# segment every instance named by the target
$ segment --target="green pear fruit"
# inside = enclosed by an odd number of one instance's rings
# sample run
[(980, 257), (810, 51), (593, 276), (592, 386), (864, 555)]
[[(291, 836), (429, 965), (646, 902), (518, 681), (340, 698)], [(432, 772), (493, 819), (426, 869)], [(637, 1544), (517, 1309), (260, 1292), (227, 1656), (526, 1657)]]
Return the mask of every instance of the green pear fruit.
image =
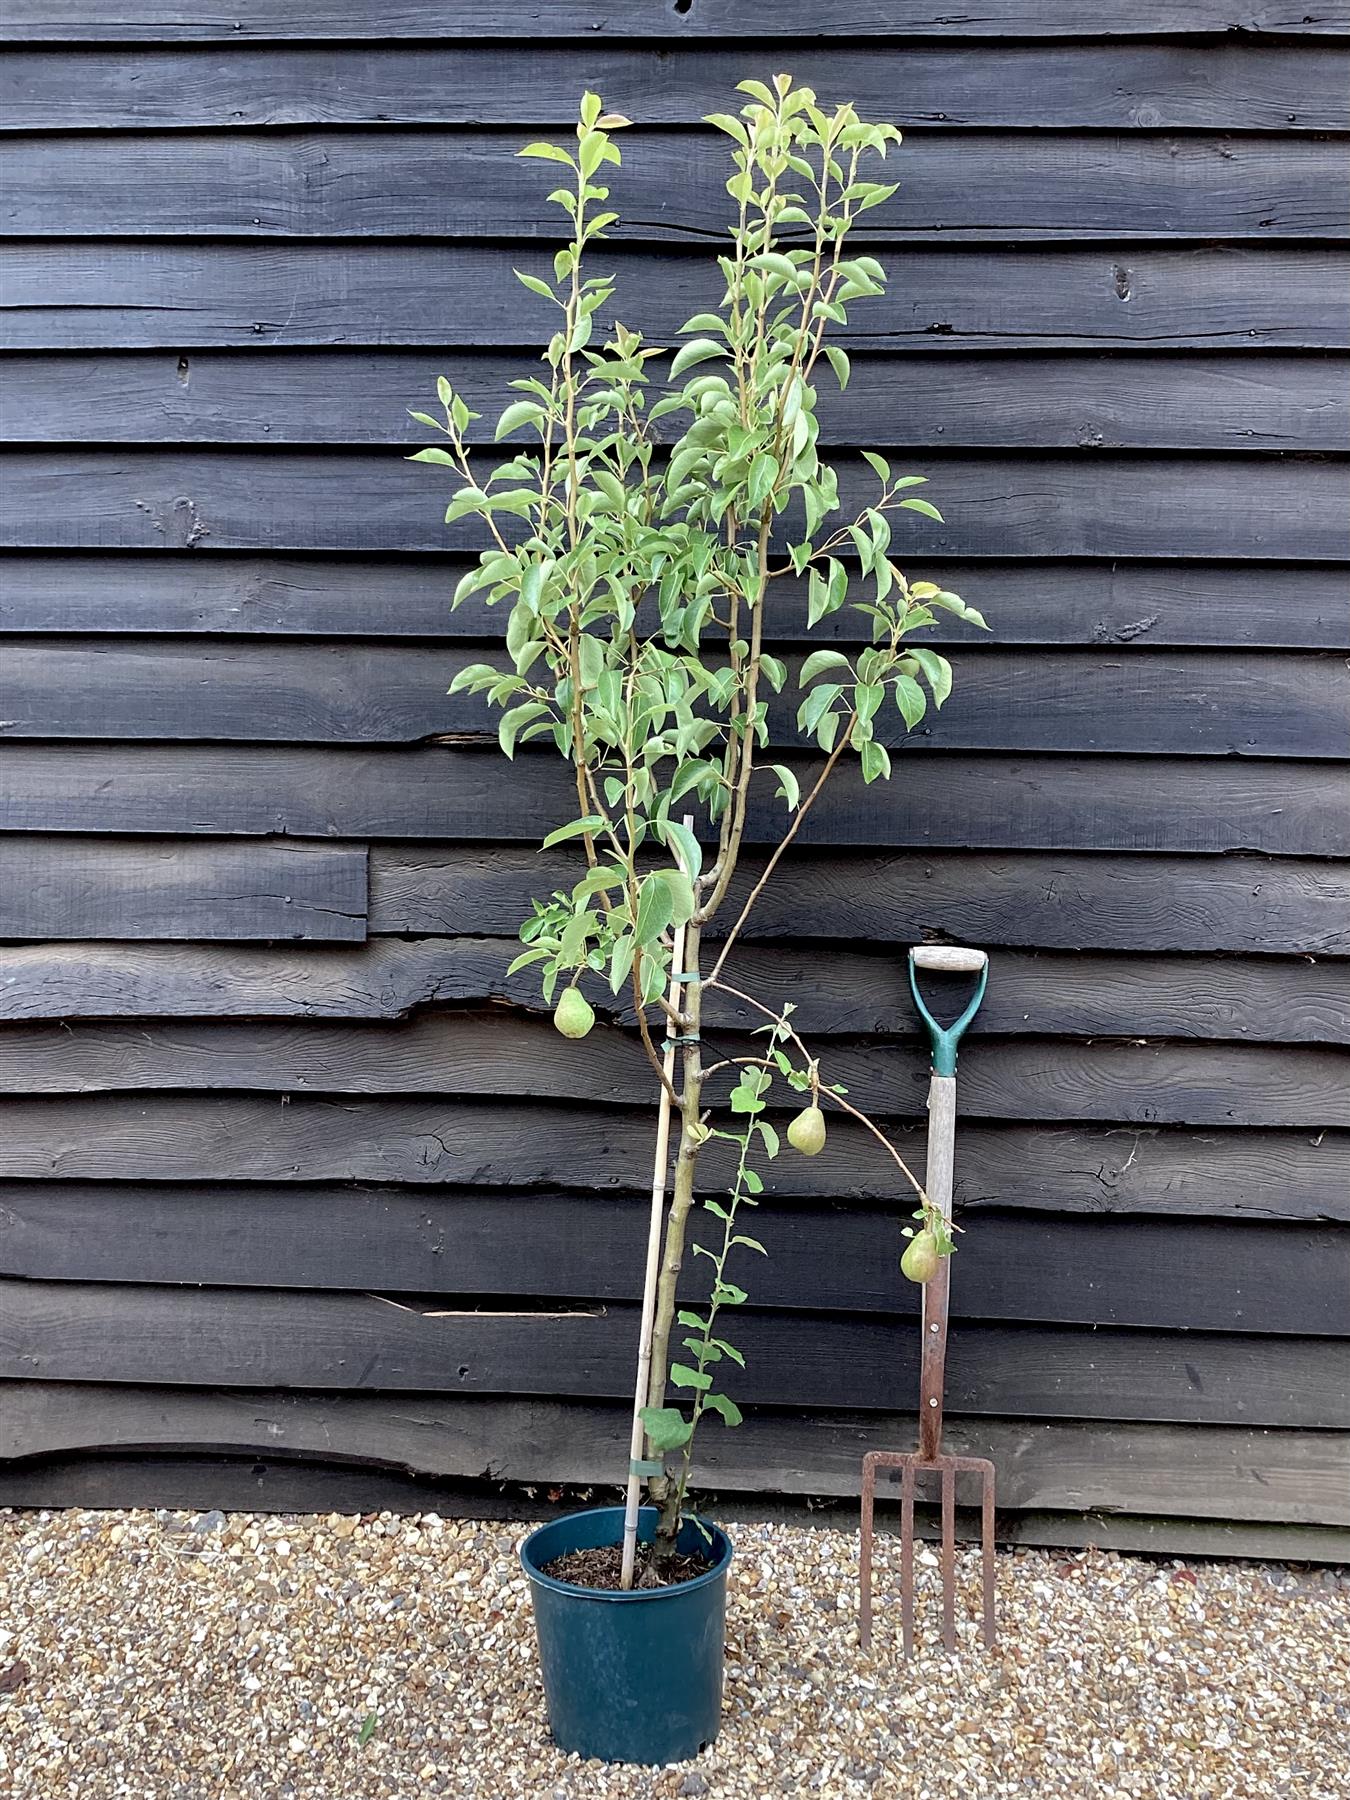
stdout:
[(909, 1242), (901, 1258), (901, 1271), (906, 1278), (920, 1286), (931, 1280), (937, 1272), (940, 1261), (935, 1234), (930, 1230), (925, 1229), (917, 1233)]
[(815, 1157), (826, 1146), (826, 1126), (823, 1113), (819, 1106), (811, 1105), (800, 1112), (788, 1126), (786, 1135), (789, 1143), (802, 1154)]
[(584, 1038), (593, 1027), (595, 1020), (594, 1010), (576, 986), (569, 986), (559, 998), (553, 1016), (554, 1027), (565, 1037), (574, 1040)]

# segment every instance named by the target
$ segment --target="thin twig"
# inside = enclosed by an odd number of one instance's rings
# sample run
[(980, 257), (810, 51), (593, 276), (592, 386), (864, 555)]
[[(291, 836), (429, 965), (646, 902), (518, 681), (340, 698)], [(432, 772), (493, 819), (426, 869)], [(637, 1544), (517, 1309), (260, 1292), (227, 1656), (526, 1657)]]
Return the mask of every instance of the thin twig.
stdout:
[(724, 941), (716, 962), (708, 978), (709, 982), (716, 982), (729, 954), (753, 907), (785, 851), (795, 838), (802, 822), (832, 773), (849, 742), (857, 715), (855, 711), (850, 717), (826, 763), (809, 794), (797, 809), (791, 825), (770, 856), (768, 862), (746, 900), (728, 936)]
[[(750, 995), (720, 980), (714, 972), (705, 983), (705, 989), (714, 987), (741, 1001), (780, 1026), (813, 1068), (818, 1068), (818, 1059), (813, 1056), (802, 1038), (783, 1016)], [(827, 1087), (824, 1091), (834, 1103), (864, 1126), (885, 1148), (924, 1205), (928, 1204), (926, 1191), (882, 1131), (858, 1108)], [(767, 1067), (772, 1066), (766, 1058), (726, 1058), (704, 1073), (709, 1076), (717, 1069), (732, 1064), (747, 1064)], [(817, 1081), (816, 1088), (817, 1099), (821, 1091)]]

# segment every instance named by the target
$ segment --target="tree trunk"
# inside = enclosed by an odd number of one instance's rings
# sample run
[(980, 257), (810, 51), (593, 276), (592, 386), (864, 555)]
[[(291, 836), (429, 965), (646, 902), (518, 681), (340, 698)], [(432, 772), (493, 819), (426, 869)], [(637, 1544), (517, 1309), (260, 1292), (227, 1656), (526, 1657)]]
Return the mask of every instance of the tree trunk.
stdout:
[[(677, 1286), (682, 1266), (690, 1212), (694, 1203), (695, 1175), (703, 1141), (699, 1122), (703, 1084), (701, 1048), (697, 1040), (701, 1011), (701, 980), (683, 983), (682, 1009), (688, 1021), (683, 1034), (695, 1040), (684, 1045), (683, 1078), (680, 1101), (681, 1127), (657, 1296), (647, 1405), (659, 1408), (665, 1404), (670, 1341), (677, 1305)], [(680, 1484), (667, 1473), (650, 1480), (649, 1495), (661, 1511), (652, 1556), (658, 1565), (673, 1555), (680, 1519)], [(697, 974), (700, 968), (700, 930), (691, 923), (685, 939), (685, 970)]]

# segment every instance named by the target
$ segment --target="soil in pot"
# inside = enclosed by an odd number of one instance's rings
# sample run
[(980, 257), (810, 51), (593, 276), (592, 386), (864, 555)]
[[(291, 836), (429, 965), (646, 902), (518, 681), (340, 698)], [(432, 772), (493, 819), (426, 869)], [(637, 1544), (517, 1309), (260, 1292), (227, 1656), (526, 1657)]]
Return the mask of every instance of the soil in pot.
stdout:
[[(543, 1567), (543, 1572), (554, 1579), (580, 1588), (611, 1591), (620, 1589), (622, 1569), (622, 1545), (614, 1544), (572, 1551), (554, 1559)], [(697, 1553), (675, 1555), (658, 1571), (647, 1557), (640, 1558), (633, 1587), (648, 1590), (679, 1585), (705, 1575), (712, 1565), (708, 1558)]]

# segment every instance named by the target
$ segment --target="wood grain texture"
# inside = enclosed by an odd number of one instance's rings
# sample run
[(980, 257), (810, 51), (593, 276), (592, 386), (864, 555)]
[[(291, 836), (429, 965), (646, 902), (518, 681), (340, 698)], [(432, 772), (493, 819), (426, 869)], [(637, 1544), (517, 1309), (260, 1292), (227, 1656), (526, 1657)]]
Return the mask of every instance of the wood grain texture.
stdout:
[[(0, 1429), (0, 1461), (17, 1454), (51, 1457), (94, 1449), (205, 1450), (326, 1458), (336, 1454), (352, 1465), (405, 1470), (432, 1477), (583, 1485), (607, 1477), (627, 1440), (620, 1406), (422, 1394), (393, 1408), (370, 1396), (220, 1392), (20, 1381), (7, 1385)], [(1174, 1428), (1149, 1424), (1097, 1425), (955, 1417), (944, 1421), (953, 1450), (996, 1458), (1001, 1510), (1040, 1506), (1078, 1510), (1127, 1506), (1185, 1517), (1202, 1516), (1218, 1490), (1231, 1500), (1231, 1519), (1350, 1525), (1350, 1444), (1336, 1434), (1220, 1427)], [(855, 1496), (862, 1454), (904, 1442), (913, 1432), (912, 1411), (878, 1415), (844, 1411), (811, 1416), (758, 1408), (741, 1431), (708, 1435), (708, 1482), (721, 1490)]]
[[(546, 309), (525, 306), (513, 267), (547, 273), (548, 259), (529, 245), (328, 242), (62, 241), (37, 239), (0, 246), (0, 345), (18, 349), (131, 348), (263, 345), (427, 345), (442, 351), (452, 319), (454, 344), (543, 346), (552, 327)], [(1350, 278), (1350, 256), (1336, 248), (1204, 245), (1182, 249), (1120, 243), (1101, 248), (919, 247), (887, 260), (896, 276), (886, 297), (855, 316), (859, 341), (875, 349), (908, 345), (955, 351), (1031, 348), (1325, 349), (1350, 347), (1350, 320), (1342, 300)], [(716, 302), (721, 289), (706, 253), (674, 245), (658, 251), (615, 246), (606, 246), (623, 312), (657, 341), (670, 338), (691, 314)], [(596, 321), (608, 328), (613, 316), (602, 307)]]
[[(678, 15), (662, 0), (635, 0), (611, 19), (598, 18), (592, 6), (573, 0), (518, 5), (495, 0), (462, 14), (432, 0), (323, 0), (298, 12), (282, 0), (236, 0), (222, 12), (201, 11), (186, 20), (170, 0), (140, 0), (133, 15), (112, 18), (87, 0), (7, 0), (0, 36), (17, 41), (143, 41), (433, 38), (576, 39), (595, 44), (611, 39), (699, 40), (820, 37), (822, 21), (817, 7), (796, 0), (709, 0)], [(1239, 30), (1251, 34), (1350, 36), (1350, 17), (1340, 0), (1292, 6), (1280, 0), (1240, 6), (1229, 0), (1145, 0), (1104, 13), (1077, 0), (988, 0), (977, 20), (962, 20), (990, 37), (1167, 36)], [(864, 38), (951, 35), (953, 18), (920, 0), (854, 0), (846, 17), (832, 22), (833, 30)]]
[[(511, 768), (492, 752), (442, 746), (408, 751), (235, 747), (0, 744), (0, 831), (286, 835), (351, 838), (484, 839), (509, 830), (518, 841), (537, 842), (554, 827), (565, 801), (565, 773), (558, 760), (524, 757)], [(905, 780), (866, 789), (852, 773), (841, 771), (801, 829), (803, 844), (832, 846), (1180, 851), (1191, 854), (1234, 850), (1329, 857), (1350, 853), (1350, 780), (1341, 767), (1231, 759), (984, 757), (932, 753), (906, 764)], [(780, 817), (752, 805), (746, 832), (750, 845), (777, 840)], [(805, 787), (814, 764), (797, 767)]]
[[(532, 161), (516, 159), (522, 132), (512, 131), (284, 130), (195, 134), (188, 155), (175, 135), (126, 131), (101, 140), (96, 158), (79, 137), (35, 135), (0, 141), (4, 181), (0, 225), (13, 236), (367, 236), (498, 237), (507, 217), (513, 238), (563, 242), (566, 216), (546, 202), (549, 184)], [(860, 241), (1070, 242), (1083, 240), (1334, 239), (1350, 235), (1345, 209), (1350, 186), (1338, 146), (1314, 138), (1225, 133), (1223, 137), (932, 131), (906, 133), (899, 192), (867, 215), (854, 233)], [(624, 133), (623, 166), (611, 183), (620, 240), (662, 242), (723, 232), (732, 216), (724, 187), (728, 158), (715, 131), (671, 132), (653, 128)]]
[[(1343, 358), (1286, 354), (1155, 356), (880, 354), (854, 353), (850, 387), (842, 396), (830, 379), (818, 383), (821, 444), (901, 446), (1228, 450), (1350, 448), (1350, 408), (1345, 399), (1350, 366)], [(195, 444), (420, 443), (426, 432), (408, 418), (409, 406), (427, 407), (431, 351), (300, 352), (274, 349), (254, 354), (220, 352), (21, 355), (3, 365), (8, 405), (0, 434), (8, 441)], [(470, 441), (489, 444), (508, 384), (538, 372), (535, 355), (463, 351), (442, 356), (458, 389), (481, 417), (469, 426)], [(674, 418), (657, 422), (655, 436), (670, 439), (679, 428)]]
[[(144, 998), (143, 1021), (134, 1027), (110, 1024), (11, 1025), (0, 1033), (0, 1090), (17, 1095), (159, 1090), (279, 1092), (285, 1094), (444, 1094), (463, 1081), (464, 1043), (474, 1038), (462, 1018), (426, 1017), (396, 1032), (371, 1026), (315, 1028), (265, 1023), (156, 1026), (148, 1020), (163, 1009), (162, 991)], [(962, 1065), (962, 1111), (969, 1116), (995, 1119), (1221, 1126), (1350, 1126), (1344, 1051), (1285, 1047), (1051, 1043), (1038, 1039), (1022, 1045), (972, 1041)], [(832, 1073), (845, 1073), (884, 1112), (920, 1117), (928, 1068), (922, 1053), (843, 1041), (826, 1059)], [(73, 1014), (107, 1015), (113, 1010), (95, 974)], [(510, 1034), (499, 1033), (485, 1040), (485, 1053), (510, 1049)], [(500, 1092), (481, 1077), (462, 1086), (463, 1093)], [(221, 1005), (213, 991), (197, 1004), (198, 1017)]]
[[(27, 1460), (0, 1465), (0, 1504), (26, 1508), (138, 1506), (203, 1512), (214, 1507), (263, 1513), (315, 1512), (421, 1514), (433, 1509), (442, 1516), (515, 1521), (553, 1516), (574, 1502), (570, 1493), (557, 1507), (516, 1487), (413, 1475), (367, 1467), (255, 1454), (246, 1457), (125, 1453)], [(1008, 1511), (998, 1516), (999, 1543), (1117, 1550), (1157, 1557), (1268, 1559), (1276, 1563), (1343, 1564), (1350, 1556), (1350, 1530), (1340, 1527), (1101, 1512)], [(829, 1503), (818, 1498), (737, 1500), (718, 1495), (718, 1515), (733, 1526), (739, 1517), (803, 1524), (830, 1522)], [(958, 1535), (963, 1541), (978, 1534), (978, 1518), (957, 1511)], [(936, 1538), (938, 1526), (930, 1513), (916, 1515), (916, 1535)], [(878, 1508), (878, 1530), (893, 1528), (894, 1508)], [(835, 1508), (839, 1524), (852, 1523), (853, 1508)]]
[[(313, 1099), (294, 1091), (286, 1096), (123, 1094), (14, 1099), (6, 1107), (6, 1134), (0, 1142), (0, 1176), (15, 1180), (366, 1182), (435, 1186), (565, 1187), (641, 1193), (651, 1183), (648, 1115), (631, 1112), (608, 1119), (590, 1108), (553, 1101), (361, 1098)], [(1111, 1124), (1102, 1127), (1005, 1125), (972, 1120), (964, 1128), (957, 1166), (956, 1203), (960, 1207), (1347, 1222), (1350, 1218), (1350, 1137), (1320, 1128), (1233, 1131)], [(826, 1148), (815, 1160), (782, 1157), (773, 1168), (774, 1192), (788, 1197), (895, 1200), (898, 1177), (892, 1164), (856, 1126), (833, 1122)], [(923, 1134), (919, 1124), (900, 1119), (890, 1128), (893, 1140), (916, 1173), (922, 1170)], [(731, 1169), (719, 1145), (701, 1174), (712, 1193), (723, 1189)]]
[[(0, 118), (7, 130), (422, 124), (517, 126), (525, 93), (533, 123), (566, 126), (575, 123), (577, 98), (587, 86), (602, 94), (607, 105), (644, 124), (696, 124), (717, 94), (731, 95), (749, 65), (744, 48), (592, 42), (364, 44), (239, 43), (236, 36), (227, 49), (186, 46), (11, 50), (0, 78)], [(1343, 130), (1349, 123), (1350, 58), (1338, 48), (1282, 42), (995, 44), (952, 39), (940, 45), (875, 43), (860, 57), (850, 45), (808, 40), (793, 48), (792, 74), (830, 100), (848, 93), (862, 116), (892, 119), (903, 126), (1191, 129)]]
[[(0, 1188), (0, 1274), (37, 1280), (375, 1292), (496, 1303), (524, 1293), (554, 1301), (640, 1301), (646, 1222), (639, 1196), (514, 1195), (488, 1191), (441, 1195), (319, 1187), (125, 1190), (115, 1184), (7, 1184)], [(1157, 1221), (989, 1212), (971, 1226), (952, 1274), (952, 1314), (959, 1319), (1350, 1337), (1350, 1229), (1176, 1219)], [(757, 1306), (918, 1317), (919, 1292), (898, 1273), (906, 1203), (883, 1210), (780, 1204), (755, 1222), (769, 1256), (761, 1264), (743, 1252), (728, 1276), (751, 1283)], [(721, 1225), (701, 1209), (694, 1218), (693, 1242), (717, 1248)], [(693, 1302), (707, 1291), (695, 1262), (685, 1272), (682, 1291)]]
[[(467, 564), (435, 555), (379, 558), (257, 556), (12, 552), (0, 557), (0, 629), (10, 634), (193, 635), (260, 637), (421, 638), (447, 642), (496, 634), (500, 616), (473, 597), (452, 613), (448, 599)], [(1122, 645), (1350, 649), (1350, 608), (1344, 604), (1346, 569), (1302, 564), (1071, 562), (944, 562), (937, 564), (944, 582), (987, 608), (988, 638), (944, 614), (929, 636), (933, 642), (1115, 646)], [(788, 638), (807, 633), (806, 600), (789, 578), (774, 597), (775, 629)], [(819, 622), (812, 637), (852, 642), (861, 630), (861, 617), (847, 607)]]
[[(913, 531), (904, 548), (996, 622), (990, 640), (949, 625), (960, 685), (885, 791), (842, 782), (737, 957), (744, 984), (796, 1003), (831, 1066), (922, 1172), (925, 1065), (900, 977), (906, 942), (987, 944), (997, 979), (961, 1062), (953, 1441), (994, 1451), (1015, 1537), (1316, 1556), (1350, 1540), (1350, 1423), (1336, 1349), (1350, 1336), (1349, 799), (1343, 365), (1350, 338), (1343, 146), (1350, 11), (1149, 0), (1089, 17), (1074, 0), (996, 0), (977, 20), (873, 3), (827, 19), (799, 3), (643, 0), (605, 21), (570, 4), (467, 12), (346, 0), (183, 17), (156, 0), (113, 22), (80, 0), (5, 0), (0, 35), (27, 42), (0, 75), (10, 241), (0, 246), (9, 441), (0, 631), (0, 752), (0, 1053), (0, 1362), (0, 1500), (511, 1507), (502, 1482), (595, 1484), (621, 1466), (652, 1098), (623, 1010), (606, 1015), (581, 1058), (562, 1049), (503, 935), (567, 859), (533, 849), (566, 800), (556, 759), (496, 760), (479, 714), (443, 693), (498, 620), (445, 605), (473, 539), (440, 529), (444, 485), (400, 464), (415, 406), (443, 368), (477, 400), (527, 368), (551, 324), (511, 272), (543, 270), (556, 228), (517, 143), (566, 125), (582, 84), (628, 111), (614, 308), (663, 343), (719, 293), (708, 233), (723, 220), (720, 153), (697, 122), (758, 56), (906, 125), (901, 192), (868, 224), (894, 275), (889, 297), (855, 316), (851, 408), (821, 397), (829, 445), (884, 444), (927, 475), (951, 525)], [(729, 1492), (853, 1493), (862, 1449), (909, 1439), (916, 1323), (895, 1263), (902, 1214), (893, 1164), (842, 1118), (820, 1158), (775, 1161), (748, 1333), (750, 1426), (710, 1447)], [(775, 638), (792, 655), (805, 619), (783, 582)], [(725, 1003), (707, 1027), (734, 1054), (752, 1020)], [(766, 795), (749, 834), (760, 847), (781, 823)], [(709, 1194), (729, 1178), (720, 1143), (701, 1172)]]
[[(360, 645), (206, 645), (194, 641), (95, 639), (0, 643), (0, 733), (12, 739), (99, 739), (319, 744), (413, 744), (443, 735), (495, 743), (499, 713), (479, 697), (445, 692), (460, 667), (485, 660), (510, 669), (498, 638), (453, 649)], [(877, 741), (910, 754), (934, 750), (1091, 751), (1137, 754), (1282, 756), (1350, 760), (1350, 671), (1342, 654), (1272, 653), (1255, 662), (1246, 651), (1172, 651), (1140, 645), (1078, 652), (971, 647), (957, 660), (953, 693), (912, 731), (889, 704), (875, 722)], [(800, 657), (793, 652), (784, 694), (768, 699), (772, 745), (804, 747), (796, 722)]]
[[(370, 1295), (34, 1282), (0, 1279), (0, 1378), (145, 1384), (527, 1394), (614, 1399), (629, 1389), (638, 1309), (620, 1304), (574, 1312), (418, 1310)], [(1034, 1417), (1286, 1426), (1328, 1430), (1350, 1429), (1350, 1398), (1320, 1339), (1303, 1337), (1262, 1338), (1259, 1359), (1246, 1335), (1187, 1333), (1183, 1349), (1168, 1333), (967, 1322), (948, 1349), (947, 1390), (953, 1412)], [(775, 1314), (747, 1308), (736, 1318), (737, 1341), (747, 1357), (737, 1390), (747, 1403), (829, 1408), (864, 1401), (867, 1411), (905, 1407), (917, 1377), (917, 1325), (856, 1315)]]
[(0, 939), (305, 940), (315, 942), (362, 942), (366, 933), (367, 858), (364, 846), (329, 846), (263, 840), (231, 844), (49, 837), (34, 840), (0, 836)]
[[(392, 1021), (439, 1002), (482, 1008), (507, 1003), (515, 1010), (513, 1049), (548, 1070), (562, 1054), (550, 1035), (534, 1031), (548, 1016), (535, 969), (506, 974), (520, 947), (517, 939), (383, 939), (344, 954), (326, 947), (285, 951), (166, 945), (75, 943), (21, 945), (0, 949), (0, 1015), (9, 1020), (155, 1016), (197, 1018), (260, 1017)], [(994, 954), (990, 988), (969, 1042), (988, 1036), (1195, 1039), (1219, 1043), (1344, 1044), (1350, 1039), (1350, 961), (1037, 955), (1006, 951)], [(796, 1004), (795, 1024), (805, 1033), (836, 1038), (919, 1037), (901, 949), (862, 953), (809, 942), (781, 948), (739, 947), (727, 973), (735, 986), (774, 1006)], [(507, 1054), (506, 1021), (497, 1010), (419, 1019), (419, 1046), (402, 1065), (403, 1077), (420, 1065), (426, 1082), (443, 1054), (456, 1066), (484, 1054), (497, 1033)], [(316, 1086), (320, 1069), (348, 1043), (359, 1073), (388, 1091), (356, 1044), (339, 1033), (330, 1041), (301, 1033), (294, 1071)], [(711, 1030), (753, 1032), (758, 1016), (734, 996), (712, 992), (704, 1012)], [(627, 994), (616, 1000), (599, 980), (586, 981), (601, 1020), (633, 1023)], [(930, 982), (942, 1004), (962, 1004), (969, 984), (958, 978)], [(239, 1044), (238, 1068), (245, 1068), (255, 1038), (251, 1027)], [(621, 1067), (625, 1040), (618, 1032), (606, 1061)], [(313, 1045), (314, 1062), (305, 1063), (303, 1044)], [(604, 1038), (587, 1040), (597, 1055)]]
[[(17, 548), (101, 548), (107, 550), (479, 550), (488, 541), (481, 525), (469, 520), (447, 528), (441, 518), (452, 487), (443, 469), (409, 466), (393, 451), (202, 450), (109, 449), (7, 449), (0, 466), (9, 503), (0, 543)], [(1350, 558), (1350, 525), (1342, 507), (1344, 468), (1329, 460), (1174, 456), (934, 454), (920, 458), (930, 497), (947, 517), (944, 525), (908, 513), (893, 546), (897, 557), (950, 556), (1228, 557), (1343, 562)], [(875, 496), (875, 481), (862, 463), (840, 459), (840, 512), (849, 517)], [(45, 500), (58, 486), (69, 501), (55, 514)], [(486, 479), (491, 462), (474, 471)]]
[[(752, 914), (746, 930), (751, 941), (807, 937), (900, 945), (948, 936), (977, 944), (1075, 950), (1219, 951), (1265, 956), (1278, 952), (1350, 955), (1350, 874), (1340, 862), (1239, 856), (1202, 857), (911, 852), (788, 852)], [(532, 896), (568, 882), (574, 863), (561, 852), (537, 852), (500, 846), (376, 845), (371, 854), (371, 929), (377, 932), (491, 934), (506, 920), (525, 918)], [(730, 906), (745, 898), (764, 865), (752, 852), (732, 888)]]

